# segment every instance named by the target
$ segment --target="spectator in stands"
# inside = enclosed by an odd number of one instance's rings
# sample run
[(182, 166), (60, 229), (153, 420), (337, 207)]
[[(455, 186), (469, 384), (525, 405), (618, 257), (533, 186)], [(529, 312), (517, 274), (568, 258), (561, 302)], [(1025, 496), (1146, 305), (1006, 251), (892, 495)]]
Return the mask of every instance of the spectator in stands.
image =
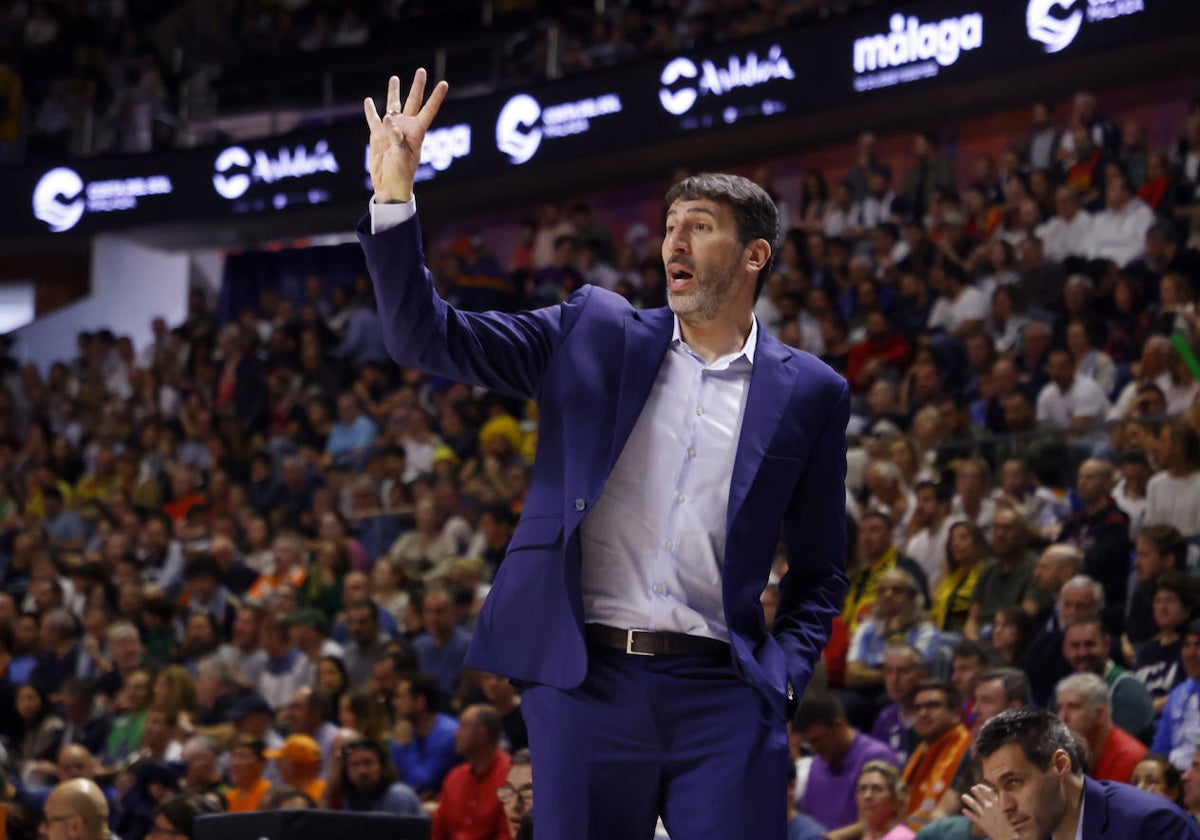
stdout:
[(936, 588), (944, 572), (946, 549), (950, 529), (956, 520), (951, 517), (952, 489), (948, 483), (926, 480), (918, 482), (915, 489), (916, 507), (908, 529), (907, 542), (901, 549), (905, 555), (912, 558), (921, 568), (930, 587)]
[(1126, 669), (1119, 666), (1109, 657), (1111, 639), (1104, 630), (1098, 617), (1082, 615), (1071, 618), (1063, 627), (1063, 655), (1076, 674), (1089, 673), (1101, 676), (1109, 689), (1111, 717), (1115, 724), (1138, 739), (1150, 740), (1154, 721), (1153, 702), (1144, 685)]
[[(986, 460), (976, 455), (960, 459), (955, 466), (955, 496), (950, 513), (956, 518), (969, 521), (978, 526), (987, 540), (991, 540), (995, 503), (990, 497), (989, 492), (991, 485), (991, 471)], [(962, 437), (956, 429), (951, 429), (951, 436)]]
[(359, 740), (345, 746), (342, 751), (343, 770), (341, 788), (344, 798), (343, 811), (381, 812), (404, 816), (424, 816), (425, 812), (417, 795), (409, 786), (397, 780), (396, 771), (388, 759), (383, 747), (375, 740)]
[(1025, 664), (1025, 653), (1036, 631), (1036, 623), (1030, 613), (1022, 606), (1014, 606), (1001, 607), (995, 614), (992, 623), (990, 644), (994, 657), (1004, 665), (1020, 668)]
[(1200, 535), (1200, 432), (1182, 419), (1163, 424), (1157, 443), (1156, 459), (1163, 469), (1149, 480), (1147, 491), (1146, 525), (1168, 524), (1174, 527), (1186, 540)]
[(512, 755), (528, 747), (528, 735), (520, 704), (520, 695), (510, 681), (502, 677), (485, 672), (480, 674), (480, 689), (485, 699), (500, 716), (503, 729), (502, 747)]
[(289, 735), (280, 748), (264, 750), (264, 756), (268, 759), (276, 762), (279, 777), (283, 784), (290, 786), (304, 793), (315, 803), (321, 802), (325, 792), (326, 782), (321, 776), (322, 765), (320, 748), (314, 739), (304, 734), (294, 733)]
[(230, 750), (229, 771), (231, 786), (226, 793), (227, 809), (230, 813), (239, 813), (259, 810), (264, 796), (271, 787), (271, 783), (263, 775), (266, 768), (265, 746), (263, 742), (250, 736), (241, 736), (235, 742)]
[(498, 745), (503, 732), (500, 716), (487, 704), (476, 704), (465, 709), (459, 719), (459, 728), (456, 734), (456, 752), (464, 758), (464, 763), (457, 765), (446, 776), (439, 799), (438, 809), (434, 812), (432, 837), (436, 840), (450, 840), (454, 838), (488, 840), (505, 836), (507, 820), (496, 793), (506, 781), (510, 768), (510, 756)]
[(59, 744), (60, 748), (73, 744), (83, 745), (91, 755), (98, 755), (104, 747), (113, 724), (113, 717), (106, 712), (104, 707), (94, 701), (94, 687), (91, 681), (77, 676), (65, 680), (59, 692), (59, 700), (63, 715), (64, 726)]
[(902, 641), (916, 649), (924, 662), (931, 658), (937, 641), (937, 631), (923, 607), (924, 598), (917, 580), (909, 570), (897, 565), (881, 574), (876, 583), (876, 598), (870, 618), (858, 624), (851, 638), (846, 667), (847, 705), (854, 704), (851, 720), (868, 727), (886, 696), (884, 666), (886, 647), (891, 642)]
[(1060, 680), (1056, 688), (1058, 714), (1070, 729), (1083, 739), (1091, 759), (1088, 768), (1089, 775), (1096, 779), (1129, 783), (1135, 766), (1148, 750), (1144, 744), (1112, 721), (1109, 692), (1102, 677), (1091, 673), (1078, 673)]
[(1084, 553), (1084, 573), (1099, 581), (1104, 588), (1106, 599), (1118, 609), (1125, 603), (1129, 568), (1129, 558), (1132, 548), (1129, 532), (1129, 516), (1117, 506), (1112, 496), (1114, 472), (1112, 464), (1105, 460), (1091, 459), (1083, 462), (1077, 471), (1076, 491), (1083, 508), (1064, 522), (1056, 541), (1074, 546)]
[(798, 804), (803, 812), (833, 830), (847, 828), (859, 822), (855, 799), (855, 781), (867, 762), (880, 761), (894, 767), (897, 758), (889, 747), (849, 725), (839, 701), (833, 695), (813, 695), (804, 697), (792, 721), (792, 730), (802, 738), (813, 758), (804, 792)]
[(259, 645), (264, 615), (262, 608), (252, 604), (244, 604), (238, 608), (231, 630), (229, 643), (222, 645), (215, 655), (233, 666), (236, 679), (247, 685), (257, 685), (266, 667), (269, 656)]
[(1135, 645), (1145, 644), (1157, 630), (1154, 620), (1153, 599), (1158, 580), (1169, 570), (1186, 570), (1187, 545), (1177, 530), (1168, 525), (1153, 525), (1144, 529), (1135, 541), (1133, 565), (1137, 578), (1126, 619), (1126, 637), (1128, 644), (1123, 642), (1126, 658), (1133, 658)]
[(362, 687), (370, 680), (374, 663), (386, 646), (388, 639), (380, 629), (376, 605), (367, 600), (349, 602), (346, 612), (346, 623), (350, 638), (342, 656), (349, 678), (351, 687)]
[(216, 795), (223, 804), (228, 784), (219, 768), (218, 761), (219, 750), (210, 737), (194, 736), (184, 744), (181, 759), (186, 768), (181, 793), (205, 796)]
[(96, 680), (95, 687), (96, 693), (110, 702), (119, 692), (133, 673), (141, 669), (145, 663), (145, 652), (137, 627), (129, 622), (120, 621), (111, 624), (105, 632), (106, 650), (107, 657), (96, 658), (95, 662), (100, 675)]
[(1020, 605), (1030, 602), (1032, 610), (1039, 612), (1051, 602), (1045, 595), (1040, 595), (1034, 580), (1034, 571), (1037, 560), (1036, 555), (1028, 549), (1029, 533), (1027, 524), (1015, 510), (997, 507), (995, 511), (992, 526), (993, 530), (992, 559), (981, 570), (973, 593), (971, 608), (963, 632), (968, 638), (979, 639), (982, 629), (990, 625), (998, 609), (1005, 606)]
[(1045, 257), (1050, 260), (1061, 263), (1070, 258), (1082, 259), (1088, 256), (1087, 250), (1093, 219), (1092, 215), (1081, 207), (1078, 193), (1070, 187), (1065, 185), (1055, 189), (1055, 215), (1037, 227), (1036, 234), (1042, 245)]
[(1040, 391), (1037, 398), (1037, 419), (1051, 421), (1060, 429), (1074, 436), (1084, 435), (1098, 422), (1105, 418), (1109, 410), (1109, 402), (1099, 385), (1094, 380), (1077, 374), (1075, 369), (1076, 359), (1069, 349), (1062, 347), (1050, 350), (1045, 367), (1051, 379)]
[(259, 690), (271, 709), (278, 710), (284, 707), (294, 692), (308, 677), (307, 658), (292, 645), (284, 616), (277, 614), (266, 618), (262, 626), (261, 637), (263, 649), (267, 656), (263, 671), (257, 683)]
[(159, 804), (147, 835), (149, 837), (171, 836), (194, 837), (194, 823), (196, 818), (203, 815), (219, 813), (221, 809), (207, 797), (200, 795), (190, 795), (182, 792), (164, 800)]
[(399, 683), (392, 705), (397, 719), (405, 721), (411, 726), (411, 736), (408, 741), (397, 740), (392, 747), (392, 758), (396, 768), (406, 781), (424, 798), (434, 798), (440, 789), (443, 779), (455, 762), (455, 734), (459, 724), (454, 718), (440, 711), (441, 692), (436, 681), (428, 675), (418, 674)]
[(903, 777), (909, 791), (907, 803), (903, 809), (903, 815), (907, 825), (915, 831), (930, 821), (943, 791), (950, 783), (971, 741), (970, 734), (962, 723), (961, 710), (962, 698), (951, 684), (935, 680), (928, 680), (918, 684), (914, 693), (913, 707), (915, 712), (914, 731), (921, 740), (905, 766)]
[(1151, 752), (1143, 756), (1135, 767), (1131, 777), (1130, 784), (1141, 789), (1161, 796), (1176, 804), (1180, 804), (1182, 793), (1182, 781), (1180, 772), (1162, 755)]
[(45, 836), (53, 840), (61, 838), (77, 838), (81, 840), (108, 840), (111, 835), (109, 829), (109, 806), (103, 791), (92, 781), (85, 779), (74, 779), (62, 783), (53, 789), (46, 800), (43, 815), (43, 823), (45, 827)]
[(65, 608), (59, 607), (48, 611), (42, 616), (38, 641), (41, 651), (29, 680), (48, 694), (57, 693), (67, 679), (73, 676), (90, 676), (94, 667), (91, 658), (80, 643), (81, 632), (75, 617)]
[(425, 634), (414, 640), (413, 644), (421, 671), (434, 677), (445, 695), (454, 696), (461, 680), (467, 649), (471, 638), (470, 633), (456, 623), (453, 597), (447, 588), (431, 587), (426, 591), (422, 601), (422, 616)]
[(522, 749), (513, 754), (508, 775), (504, 784), (497, 789), (497, 798), (503, 806), (509, 832), (513, 838), (532, 837), (531, 827), (533, 796), (532, 768), (528, 749)]
[(1195, 616), (1198, 599), (1195, 583), (1183, 569), (1170, 569), (1160, 574), (1153, 586), (1152, 609), (1158, 634), (1138, 647), (1133, 666), (1139, 680), (1144, 684), (1154, 700), (1155, 715), (1161, 715), (1169, 693), (1186, 678), (1180, 663), (1183, 631)]
[(1200, 745), (1200, 703), (1196, 702), (1200, 694), (1200, 620), (1193, 620), (1184, 632), (1180, 660), (1188, 679), (1171, 690), (1163, 710), (1151, 747), (1154, 752), (1168, 756), (1172, 765), (1182, 772), (1188, 769), (1192, 760), (1192, 756)]
[[(1059, 679), (1071, 673), (1072, 669), (1062, 653), (1062, 627), (1077, 616), (1099, 616), (1104, 605), (1103, 587), (1093, 579), (1083, 574), (1076, 574), (1060, 585), (1054, 609), (1037, 635), (1030, 644), (1026, 659), (1025, 669), (1030, 678), (1035, 704), (1046, 706), (1053, 700), (1053, 689)], [(1038, 569), (1046, 568), (1045, 575), (1053, 574), (1057, 565), (1058, 574), (1064, 574), (1070, 568), (1083, 566), (1078, 550), (1068, 546), (1051, 546), (1044, 550)]]
[(931, 198), (937, 190), (953, 192), (957, 186), (952, 163), (938, 152), (938, 138), (934, 132), (914, 134), (913, 145), (914, 164), (908, 173), (900, 194), (911, 218), (922, 221), (931, 210)]
[(988, 546), (982, 530), (972, 522), (960, 519), (950, 526), (946, 546), (945, 564), (940, 580), (933, 590), (930, 615), (935, 626), (944, 631), (961, 632), (965, 627), (970, 611), (979, 574), (987, 560)]
[(863, 766), (854, 786), (858, 822), (852, 827), (852, 833), (832, 832), (825, 836), (835, 839), (844, 836), (862, 837), (866, 840), (912, 840), (914, 834), (902, 821), (905, 789), (898, 770), (890, 761), (874, 760)]
[(1154, 211), (1137, 197), (1127, 175), (1119, 173), (1109, 178), (1105, 186), (1105, 209), (1095, 215), (1085, 239), (1086, 256), (1090, 259), (1111, 261), (1120, 268), (1125, 267), (1144, 254), (1146, 234), (1155, 222)]

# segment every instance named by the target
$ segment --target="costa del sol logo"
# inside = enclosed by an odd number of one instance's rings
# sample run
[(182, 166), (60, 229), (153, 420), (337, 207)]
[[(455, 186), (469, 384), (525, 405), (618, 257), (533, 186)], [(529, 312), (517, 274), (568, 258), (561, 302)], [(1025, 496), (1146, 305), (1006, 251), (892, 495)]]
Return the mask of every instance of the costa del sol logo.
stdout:
[(1026, 12), (1027, 33), (1032, 40), (1043, 45), (1046, 52), (1051, 54), (1063, 51), (1074, 42), (1084, 24), (1109, 21), (1145, 12), (1145, 0), (1029, 0)]
[(48, 225), (51, 231), (58, 233), (71, 229), (79, 222), (85, 210), (84, 181), (75, 170), (64, 167), (59, 167), (46, 172), (38, 182), (33, 193), (33, 208), (35, 217)]
[[(1078, 0), (1030, 0), (1026, 12), (1026, 24), (1029, 37), (1043, 45), (1047, 53), (1058, 53), (1072, 43), (1080, 30), (1085, 15), (1082, 9), (1071, 10)], [(1070, 13), (1062, 17), (1054, 14), (1055, 9)]]

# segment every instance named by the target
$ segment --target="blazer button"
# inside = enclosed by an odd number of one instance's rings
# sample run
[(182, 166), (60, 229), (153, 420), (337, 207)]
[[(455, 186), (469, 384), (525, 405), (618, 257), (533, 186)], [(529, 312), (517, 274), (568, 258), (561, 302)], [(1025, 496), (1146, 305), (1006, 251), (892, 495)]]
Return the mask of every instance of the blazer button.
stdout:
[(574, 503), (575, 509), (578, 511), (584, 511), (587, 505), (586, 501), (582, 498), (577, 498)]

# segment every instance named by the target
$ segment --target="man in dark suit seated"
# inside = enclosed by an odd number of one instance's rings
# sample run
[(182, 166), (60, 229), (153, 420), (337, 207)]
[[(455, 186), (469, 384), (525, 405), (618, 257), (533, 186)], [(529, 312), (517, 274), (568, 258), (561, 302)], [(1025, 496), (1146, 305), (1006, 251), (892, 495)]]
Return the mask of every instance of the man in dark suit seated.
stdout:
[(981, 762), (984, 780), (963, 796), (964, 812), (990, 840), (1059, 840), (1148, 837), (1200, 840), (1200, 824), (1166, 798), (1117, 782), (1100, 782), (1085, 777), (1075, 739), (1061, 719), (1045, 709), (1028, 707), (1004, 711), (983, 725), (974, 748), (975, 757)]

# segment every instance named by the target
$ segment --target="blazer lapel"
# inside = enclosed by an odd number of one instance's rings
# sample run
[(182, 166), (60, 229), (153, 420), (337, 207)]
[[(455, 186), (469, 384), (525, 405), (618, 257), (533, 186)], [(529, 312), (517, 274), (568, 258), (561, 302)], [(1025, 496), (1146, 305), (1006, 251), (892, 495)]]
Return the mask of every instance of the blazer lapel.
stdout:
[(607, 474), (615, 464), (648, 398), (671, 340), (674, 324), (673, 315), (669, 308), (664, 307), (648, 310), (636, 310), (624, 319), (624, 334), (622, 366), (617, 397), (617, 406), (611, 446), (605, 474), (600, 478), (607, 481)]
[(1084, 779), (1083, 804), (1083, 823), (1082, 834), (1083, 838), (1103, 837), (1109, 823), (1107, 803), (1103, 787), (1097, 782), (1086, 775)]
[(762, 462), (763, 457), (790, 400), (793, 384), (790, 366), (790, 355), (783, 346), (770, 338), (760, 324), (759, 337), (739, 442), (732, 475), (726, 526), (728, 530), (737, 516)]

